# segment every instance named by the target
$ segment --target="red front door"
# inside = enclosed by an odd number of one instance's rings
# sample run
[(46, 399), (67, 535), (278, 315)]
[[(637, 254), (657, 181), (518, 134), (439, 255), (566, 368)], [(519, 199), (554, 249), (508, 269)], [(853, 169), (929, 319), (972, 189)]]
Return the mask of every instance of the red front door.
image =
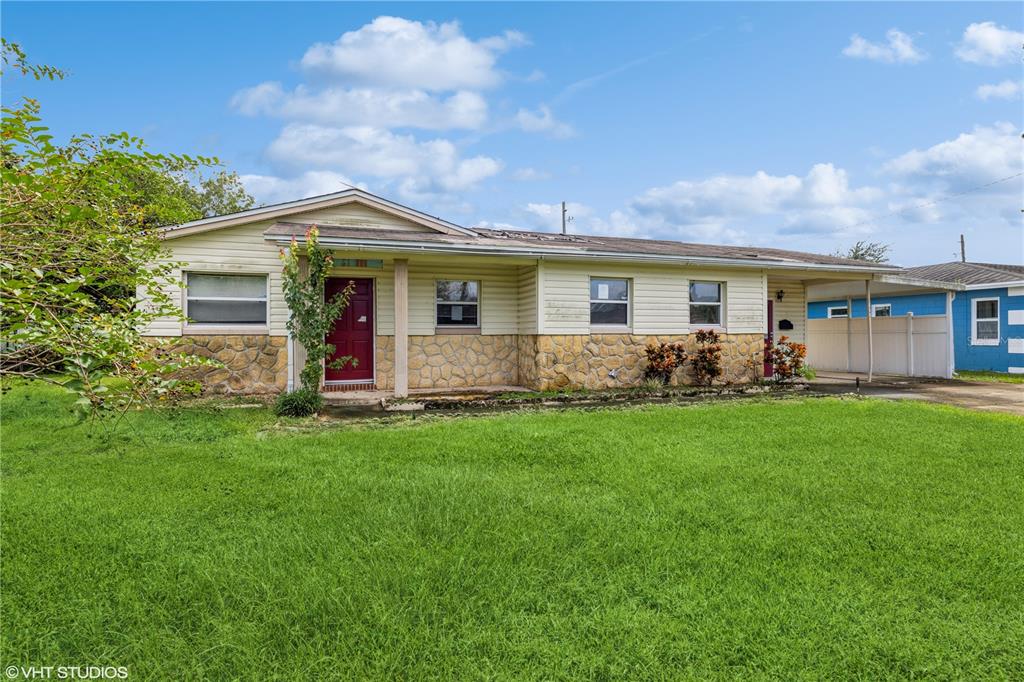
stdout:
[(765, 360), (763, 369), (764, 377), (770, 379), (773, 375), (773, 365), (767, 361), (767, 353), (773, 347), (774, 333), (773, 306), (773, 300), (767, 300), (767, 332), (764, 339), (765, 345)]
[(328, 278), (325, 287), (325, 296), (329, 299), (339, 292), (343, 291), (350, 281), (354, 282), (355, 288), (348, 305), (326, 338), (327, 342), (335, 346), (335, 351), (328, 362), (344, 356), (351, 356), (359, 362), (354, 366), (349, 361), (340, 369), (325, 368), (325, 381), (349, 381), (370, 382), (374, 380), (374, 353), (375, 339), (374, 324), (373, 279)]

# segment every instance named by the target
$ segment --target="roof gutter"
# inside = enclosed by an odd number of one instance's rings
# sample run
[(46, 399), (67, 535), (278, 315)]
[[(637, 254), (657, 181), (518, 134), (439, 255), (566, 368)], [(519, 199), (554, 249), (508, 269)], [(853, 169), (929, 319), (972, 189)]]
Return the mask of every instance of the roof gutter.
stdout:
[[(455, 244), (434, 244), (372, 239), (339, 239), (320, 235), (319, 242), (322, 246), (340, 247), (363, 251), (384, 249), (408, 253), (459, 253), (476, 255), (519, 256), (534, 258), (554, 258), (608, 260), (631, 262), (665, 263), (699, 265), (724, 265), (737, 267), (836, 271), (874, 275), (900, 271), (894, 266), (877, 267), (821, 264), (781, 261), (755, 261), (740, 259), (692, 256), (680, 256), (566, 249), (555, 252), (525, 247), (501, 247), (489, 245)], [(284, 245), (292, 242), (292, 235), (269, 235), (266, 239)], [(304, 243), (304, 238), (294, 237), (300, 243)]]
[(1016, 281), (987, 283), (966, 285), (964, 289), (969, 290), (993, 289), (1015, 287), (1024, 287), (1024, 280), (1018, 280)]
[(925, 288), (929, 288), (960, 291), (966, 289), (965, 285), (958, 283), (918, 278), (897, 274), (880, 274), (875, 280), (885, 283), (904, 285)]

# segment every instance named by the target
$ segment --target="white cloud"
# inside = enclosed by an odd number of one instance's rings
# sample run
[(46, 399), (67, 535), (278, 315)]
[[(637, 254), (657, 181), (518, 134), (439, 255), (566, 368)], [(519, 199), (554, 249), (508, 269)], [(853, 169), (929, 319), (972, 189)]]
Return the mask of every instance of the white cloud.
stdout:
[(238, 92), (232, 99), (231, 105), (241, 113), (248, 115), (269, 115), (292, 120), (312, 121), (329, 125), (370, 125), (383, 128), (406, 127), (440, 130), (457, 128), (478, 129), (486, 122), (488, 109), (486, 100), (476, 92), (459, 91), (445, 98), (429, 94), (421, 90), (395, 90), (364, 88), (340, 88), (330, 87), (315, 92), (302, 85), (287, 94), (279, 83), (268, 82)]
[(1006, 121), (989, 126), (976, 126), (970, 133), (963, 133), (952, 140), (945, 141), (923, 150), (912, 150), (891, 160), (884, 165), (883, 170), (903, 180), (918, 184), (939, 182), (953, 191), (959, 191), (1006, 177), (1022, 171), (1021, 139), (1014, 125)]
[(858, 34), (851, 36), (850, 44), (842, 51), (844, 55), (853, 58), (859, 58), (888, 63), (917, 63), (927, 58), (927, 54), (915, 47), (912, 37), (894, 28), (887, 31), (885, 43), (874, 43), (865, 39)]
[(531, 167), (526, 167), (517, 169), (512, 173), (512, 177), (517, 181), (528, 182), (547, 180), (551, 178), (551, 174), (545, 171), (541, 171)]
[(295, 167), (334, 169), (343, 172), (401, 181), (399, 187), (407, 196), (438, 192), (465, 191), (502, 171), (502, 162), (486, 156), (462, 158), (455, 144), (445, 138), (419, 142), (411, 135), (399, 135), (390, 131), (366, 126), (330, 127), (313, 124), (292, 123), (287, 125), (268, 148), (268, 155), (279, 164)]
[(495, 66), (497, 54), (527, 42), (523, 34), (513, 31), (476, 41), (466, 38), (457, 22), (441, 23), (413, 21), (398, 17), (381, 16), (359, 29), (345, 33), (332, 44), (318, 43), (308, 49), (301, 61), (302, 67), (349, 81), (371, 83), (375, 85), (435, 91), (488, 88), (496, 85), (503, 79)]
[(573, 136), (575, 132), (571, 126), (556, 119), (547, 105), (541, 105), (536, 112), (523, 108), (519, 109), (516, 118), (517, 123), (524, 132), (537, 132), (544, 133), (557, 138), (564, 138)]
[(239, 176), (245, 187), (259, 202), (269, 204), (283, 202), (342, 191), (352, 186), (366, 189), (365, 185), (357, 184), (346, 176), (332, 171), (308, 171), (298, 176), (289, 178), (267, 175), (249, 174)]
[(992, 21), (971, 24), (965, 29), (962, 40), (955, 52), (956, 56), (963, 61), (976, 64), (991, 66), (1011, 63), (1020, 58), (1022, 43), (1024, 43), (1024, 32), (1015, 31), (1002, 26), (998, 26)]
[(978, 87), (976, 91), (976, 96), (980, 99), (984, 101), (991, 99), (1005, 99), (1010, 100), (1018, 98), (1021, 94), (1022, 90), (1022, 81), (1018, 81), (1008, 79), (996, 84), (985, 84)]

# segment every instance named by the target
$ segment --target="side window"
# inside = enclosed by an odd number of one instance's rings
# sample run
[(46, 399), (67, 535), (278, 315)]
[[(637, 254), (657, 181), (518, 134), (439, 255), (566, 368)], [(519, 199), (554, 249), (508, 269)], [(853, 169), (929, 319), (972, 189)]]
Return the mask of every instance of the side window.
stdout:
[(691, 282), (689, 286), (689, 309), (691, 326), (721, 326), (723, 322), (723, 284), (719, 282)]
[(479, 297), (480, 287), (479, 281), (459, 280), (436, 280), (435, 310), (435, 323), (437, 327), (462, 328), (475, 328), (480, 326), (479, 309), (480, 305)]
[(972, 345), (998, 345), (1000, 336), (999, 327), (999, 299), (995, 298), (974, 299), (972, 303)]
[(630, 288), (629, 279), (591, 278), (590, 283), (590, 326), (626, 327), (629, 323)]
[(267, 321), (267, 275), (212, 274), (187, 272), (185, 276), (186, 292), (186, 317), (194, 324), (227, 325), (265, 325)]

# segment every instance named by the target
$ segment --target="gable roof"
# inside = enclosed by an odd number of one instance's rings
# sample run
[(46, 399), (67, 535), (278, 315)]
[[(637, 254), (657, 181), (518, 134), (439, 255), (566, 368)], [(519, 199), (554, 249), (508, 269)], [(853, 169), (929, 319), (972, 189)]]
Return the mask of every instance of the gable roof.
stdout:
[(1006, 285), (1018, 283), (1024, 283), (1024, 266), (955, 261), (939, 264), (907, 268), (905, 272), (911, 276), (938, 281), (962, 283), (969, 288), (980, 288), (987, 285)]
[(358, 203), (391, 215), (408, 220), (438, 233), (472, 235), (471, 230), (356, 188), (351, 188), (344, 191), (259, 207), (239, 212), (206, 218), (163, 228), (161, 234), (163, 239), (172, 239), (188, 235), (259, 221), (285, 217), (296, 214), (353, 203)]
[[(697, 264), (757, 267), (843, 270), (870, 273), (900, 273), (899, 267), (817, 254), (768, 248), (698, 244), (670, 241), (478, 228), (471, 229), (471, 235), (385, 231), (355, 227), (317, 223), (321, 243), (328, 245), (403, 251), (545, 257), (612, 259), (634, 261), (684, 262)], [(292, 239), (302, 240), (309, 225), (305, 223), (281, 221), (274, 224), (263, 233), (266, 239), (285, 244)]]

